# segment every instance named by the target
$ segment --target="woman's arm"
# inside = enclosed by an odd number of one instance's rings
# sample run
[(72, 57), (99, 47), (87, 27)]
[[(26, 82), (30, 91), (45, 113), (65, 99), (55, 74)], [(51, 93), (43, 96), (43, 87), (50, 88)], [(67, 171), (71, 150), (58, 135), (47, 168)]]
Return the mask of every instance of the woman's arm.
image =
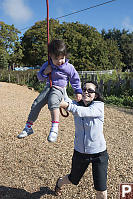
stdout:
[(70, 103), (68, 104), (64, 104), (64, 106), (66, 106), (67, 111), (73, 112), (71, 113), (74, 115), (76, 115), (80, 117), (100, 117), (102, 116), (103, 118), (104, 114), (104, 103), (99, 101), (94, 101), (90, 106), (86, 107), (82, 106), (78, 106), (78, 105)]
[(69, 104), (69, 103), (64, 101), (64, 99), (63, 99), (60, 104), (60, 107), (66, 109), (68, 108)]

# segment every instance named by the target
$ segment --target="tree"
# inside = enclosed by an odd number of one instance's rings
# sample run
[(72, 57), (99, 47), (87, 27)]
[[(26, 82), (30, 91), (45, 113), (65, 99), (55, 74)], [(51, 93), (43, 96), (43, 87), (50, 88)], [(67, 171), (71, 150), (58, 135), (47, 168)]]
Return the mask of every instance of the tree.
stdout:
[[(46, 21), (41, 21), (37, 22), (28, 30), (27, 30), (22, 38), (22, 42), (21, 42), (23, 50), (24, 57), (23, 58), (23, 62), (27, 65), (32, 65), (32, 66), (36, 65), (40, 65), (44, 63), (47, 59), (47, 53), (48, 55), (47, 48), (47, 21), (45, 20)], [(50, 20), (50, 40), (56, 37), (55, 32), (56, 27), (59, 25), (59, 22), (55, 20), (51, 19)]]
[(15, 42), (14, 51), (11, 55), (10, 53), (10, 61), (11, 59), (13, 64), (14, 62), (16, 65), (20, 65), (23, 64), (22, 61), (22, 59), (24, 55), (23, 54), (22, 47), (20, 43), (21, 42)]
[[(104, 39), (100, 33), (94, 28), (90, 26), (81, 24), (79, 22), (73, 23), (68, 23), (64, 22), (60, 25), (58, 20), (50, 19), (50, 40), (56, 38), (64, 40), (67, 46), (70, 53), (70, 62), (74, 65), (77, 70), (100, 70), (113, 69), (120, 65), (120, 53), (117, 46), (117, 43), (113, 41), (109, 42), (110, 41)], [(38, 22), (28, 30), (27, 30), (22, 39), (22, 44), (24, 56), (23, 60), (25, 64), (32, 65), (40, 65), (47, 60), (47, 24), (46, 20)]]
[[(90, 26), (81, 24), (79, 22), (73, 23), (65, 23), (64, 21), (64, 23), (60, 25), (56, 31), (59, 33), (66, 42), (69, 50), (71, 54), (70, 59), (71, 62), (73, 63), (77, 70), (100, 70), (113, 69), (120, 64), (120, 53), (117, 46), (115, 42), (112, 42), (109, 46), (109, 42), (104, 40), (101, 34), (94, 28)], [(110, 57), (110, 53), (111, 51), (111, 55)]]
[(121, 31), (117, 29), (114, 28), (113, 30), (108, 30), (108, 32), (107, 32), (104, 30), (102, 30), (102, 35), (105, 40), (112, 40), (118, 43), (117, 44), (119, 50), (121, 54), (121, 61), (123, 66), (133, 66), (133, 32), (131, 33), (129, 33), (129, 31), (124, 29)]
[[(4, 55), (7, 62), (13, 64), (15, 60), (14, 57), (15, 56), (14, 51), (16, 50), (17, 46), (20, 46), (19, 38), (17, 34), (21, 32), (17, 30), (14, 26), (15, 25), (8, 25), (3, 22), (0, 22), (0, 43), (1, 51), (4, 52)], [(17, 53), (17, 56), (21, 56), (20, 54), (18, 55)]]
[(122, 57), (122, 61), (126, 66), (130, 66), (133, 67), (133, 33), (128, 33), (130, 34), (122, 34), (121, 39), (121, 49)]
[(0, 48), (0, 69), (6, 68), (7, 70), (8, 66), (8, 62), (6, 54), (6, 51), (4, 49)]

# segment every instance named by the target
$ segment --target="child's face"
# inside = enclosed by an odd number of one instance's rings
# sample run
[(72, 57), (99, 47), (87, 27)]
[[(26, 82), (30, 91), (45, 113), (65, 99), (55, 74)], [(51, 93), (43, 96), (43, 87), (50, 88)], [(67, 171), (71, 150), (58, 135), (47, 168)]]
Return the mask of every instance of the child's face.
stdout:
[(56, 57), (53, 55), (50, 56), (54, 65), (59, 66), (60, 66), (65, 63), (65, 56), (61, 55), (57, 57)]

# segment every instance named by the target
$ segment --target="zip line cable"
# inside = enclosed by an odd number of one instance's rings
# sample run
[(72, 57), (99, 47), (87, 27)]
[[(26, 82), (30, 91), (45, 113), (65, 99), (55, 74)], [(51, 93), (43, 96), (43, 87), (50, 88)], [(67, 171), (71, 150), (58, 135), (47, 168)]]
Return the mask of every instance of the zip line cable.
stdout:
[(103, 2), (105, 3), (98, 4), (94, 6), (89, 7), (81, 10), (70, 13), (56, 18), (54, 19), (58, 19), (62, 18), (75, 14), (88, 10), (94, 8), (104, 5), (110, 3), (114, 1), (117, 1), (115, 0), (110, 0), (112, 1)]
[[(56, 19), (54, 20), (63, 18), (74, 14), (75, 14), (85, 11), (91, 9), (102, 6), (106, 4), (108, 4), (117, 0), (111, 0), (100, 4), (95, 5), (84, 9), (73, 12), (59, 17), (55, 18)], [(21, 31), (26, 29), (30, 27), (26, 27), (22, 29), (19, 30)]]

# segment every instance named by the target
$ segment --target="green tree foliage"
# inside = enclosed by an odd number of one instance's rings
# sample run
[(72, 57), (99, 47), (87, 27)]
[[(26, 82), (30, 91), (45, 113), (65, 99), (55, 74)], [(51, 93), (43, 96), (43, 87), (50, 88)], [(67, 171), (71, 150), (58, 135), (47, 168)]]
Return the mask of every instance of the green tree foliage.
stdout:
[[(117, 29), (110, 30), (107, 32), (103, 29), (101, 34), (94, 28), (85, 24), (80, 24), (79, 22), (73, 23), (68, 23), (64, 22), (60, 25), (58, 20), (50, 19), (49, 37), (50, 41), (53, 39), (57, 38), (65, 40), (66, 44), (70, 53), (70, 62), (74, 65), (77, 70), (85, 70), (83, 71), (93, 70), (121, 69), (124, 66), (133, 66), (133, 33), (130, 33), (124, 29), (121, 31)], [(18, 36), (19, 31), (12, 25), (8, 25), (3, 22), (0, 22), (0, 50), (1, 54), (0, 57), (1, 67), (7, 67), (8, 64), (16, 64), (20, 65), (22, 62), (25, 64), (30, 66), (41, 65), (47, 60), (47, 20), (36, 22), (34, 26), (27, 30), (22, 38), (20, 43)]]
[[(30, 28), (30, 29), (26, 31), (22, 39), (22, 45), (24, 57), (23, 58), (23, 62), (27, 65), (32, 65), (32, 66), (36, 65), (40, 65), (44, 63), (47, 59), (47, 22), (46, 20), (44, 21), (40, 21), (35, 23), (35, 25)], [(56, 37), (55, 33), (55, 29), (59, 26), (59, 22), (55, 20), (51, 19), (50, 20), (50, 28), (49, 33), (50, 31), (50, 38), (48, 39), (52, 40), (51, 39)]]
[(108, 32), (107, 32), (104, 30), (102, 30), (102, 35), (105, 40), (112, 40), (117, 42), (117, 45), (121, 54), (121, 61), (123, 64), (124, 65), (129, 66), (133, 66), (133, 31), (132, 33), (128, 33), (130, 32), (124, 29), (121, 31), (117, 29), (114, 28), (113, 30), (108, 30)]
[(122, 62), (127, 66), (132, 66), (133, 68), (133, 32), (130, 34), (123, 34), (121, 38), (122, 39), (121, 42), (121, 48), (122, 58)]
[[(4, 58), (8, 63), (13, 64), (15, 62), (19, 63), (19, 62), (22, 58), (22, 49), (20, 53), (20, 50), (21, 48), (19, 40), (18, 33), (21, 33), (13, 26), (15, 25), (8, 25), (3, 22), (0, 22), (0, 46), (1, 52), (3, 52), (1, 56), (1, 60), (3, 55), (5, 56)], [(19, 48), (18, 52), (15, 52), (17, 48), (18, 49)], [(18, 59), (16, 58), (18, 55)], [(1, 61), (2, 63), (2, 60)]]
[[(73, 23), (65, 23), (59, 24), (59, 21), (50, 18), (50, 40), (55, 38), (59, 38), (64, 40), (67, 44), (70, 55), (70, 62), (74, 65), (77, 70), (100, 70), (113, 69), (121, 65), (120, 58), (120, 53), (116, 44), (116, 42), (112, 41), (105, 41), (100, 33), (94, 28), (90, 26), (81, 24), (79, 22)], [(24, 56), (23, 61), (25, 64), (32, 65), (40, 65), (47, 60), (47, 24), (46, 20), (38, 22), (27, 31), (22, 39), (22, 44)]]
[(24, 55), (23, 54), (22, 46), (21, 46), (20, 42), (15, 42), (14, 48), (14, 52), (13, 50), (12, 54), (10, 54), (10, 57), (12, 61), (12, 63), (15, 63), (17, 65), (21, 65), (22, 63), (22, 59)]
[(0, 46), (0, 69), (6, 68), (7, 70), (8, 66), (8, 62), (6, 54), (6, 51), (2, 48)]

